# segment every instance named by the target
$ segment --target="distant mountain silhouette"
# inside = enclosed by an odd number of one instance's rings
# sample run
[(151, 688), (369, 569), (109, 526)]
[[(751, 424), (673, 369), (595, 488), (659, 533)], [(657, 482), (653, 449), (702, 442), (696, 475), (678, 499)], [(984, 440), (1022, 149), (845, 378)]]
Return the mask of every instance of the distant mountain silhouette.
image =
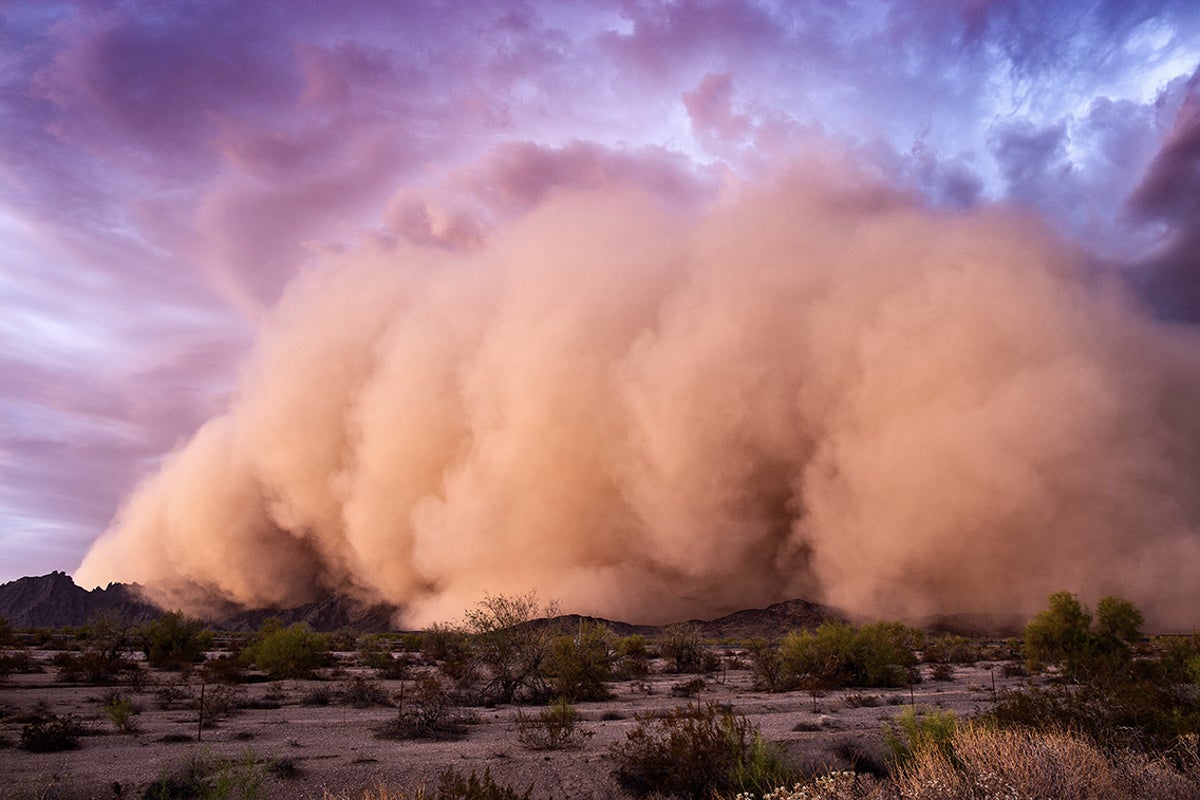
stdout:
[[(103, 589), (83, 590), (66, 574), (58, 571), (38, 577), (26, 577), (0, 585), (0, 614), (16, 628), (80, 626), (101, 612), (113, 612), (133, 626), (159, 617), (164, 611), (144, 597), (139, 585), (112, 583)], [(362, 632), (381, 632), (391, 630), (398, 607), (385, 604), (369, 605), (341, 596), (330, 595), (322, 599), (292, 608), (237, 611), (206, 622), (218, 630), (255, 631), (270, 617), (278, 617), (287, 625), (302, 621), (318, 632), (346, 629)], [(762, 609), (743, 610), (712, 620), (691, 620), (705, 639), (742, 641), (757, 637), (776, 639), (793, 630), (810, 630), (827, 621), (847, 621), (846, 615), (831, 607), (798, 599), (777, 603)], [(922, 626), (932, 631), (982, 635), (1010, 634), (1014, 623), (1010, 618), (985, 615), (954, 615), (927, 619)], [(639, 633), (650, 637), (660, 630), (660, 626), (640, 625), (577, 615), (564, 615), (550, 622), (570, 626), (589, 620), (606, 624), (620, 635)]]
[(162, 611), (142, 598), (139, 586), (114, 583), (103, 589), (85, 590), (75, 584), (71, 577), (62, 572), (57, 571), (38, 577), (26, 577), (0, 585), (0, 612), (12, 626), (20, 628), (35, 627), (60, 627), (81, 625), (100, 612), (114, 612), (131, 625), (151, 620), (161, 615)]

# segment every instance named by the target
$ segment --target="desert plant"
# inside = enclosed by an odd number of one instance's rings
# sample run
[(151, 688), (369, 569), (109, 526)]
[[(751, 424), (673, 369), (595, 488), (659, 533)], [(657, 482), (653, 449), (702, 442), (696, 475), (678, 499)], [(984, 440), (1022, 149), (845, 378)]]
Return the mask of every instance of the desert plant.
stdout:
[(510, 786), (499, 784), (494, 780), (490, 772), (490, 768), (486, 768), (481, 779), (473, 770), (468, 776), (464, 776), (451, 768), (440, 773), (437, 788), (432, 800), (530, 800), (532, 793), (532, 786), (528, 787), (522, 795)]
[(273, 679), (309, 677), (314, 670), (331, 662), (327, 635), (315, 633), (305, 623), (296, 623), (285, 628), (277, 618), (273, 618), (264, 623), (257, 637), (243, 652), (243, 659), (265, 672)]
[[(715, 793), (764, 788), (760, 786), (747, 786), (742, 782), (752, 773), (767, 784), (778, 785), (786, 779), (785, 771), (773, 752), (762, 743), (754, 726), (746, 719), (710, 703), (678, 708), (664, 715), (653, 716), (639, 715), (636, 727), (628, 733), (624, 740), (613, 745), (610, 751), (620, 784), (638, 796), (657, 794), (700, 800)], [(769, 780), (763, 776), (774, 773)]]
[(671, 695), (677, 697), (698, 697), (701, 692), (706, 688), (706, 680), (702, 677), (698, 676), (693, 678), (675, 683), (670, 688)]
[(55, 715), (47, 715), (41, 718), (32, 720), (23, 726), (20, 735), (18, 746), (30, 752), (56, 752), (79, 748), (79, 737), (87, 731), (79, 718), (72, 715), (59, 716)]
[(153, 667), (177, 669), (185, 665), (203, 661), (205, 652), (212, 646), (213, 638), (212, 633), (206, 629), (202, 621), (185, 617), (181, 611), (172, 611), (143, 626), (138, 633), (147, 662)]
[(650, 655), (645, 637), (639, 634), (633, 634), (618, 639), (615, 646), (616, 656), (614, 672), (617, 677), (627, 680), (631, 679), (640, 680), (648, 676), (650, 669)]
[(601, 623), (582, 621), (575, 635), (561, 635), (552, 639), (546, 671), (551, 687), (556, 695), (575, 701), (596, 701), (610, 698), (612, 693), (606, 684), (611, 676), (611, 668), (616, 656), (612, 630)]
[(885, 743), (895, 760), (902, 763), (930, 749), (950, 755), (955, 734), (958, 729), (958, 717), (954, 712), (908, 707), (885, 726)]
[(779, 642), (758, 638), (747, 643), (747, 649), (751, 658), (751, 669), (754, 676), (756, 689), (769, 692), (784, 692), (796, 688), (796, 676), (786, 669)]
[(668, 662), (668, 669), (677, 673), (697, 672), (702, 670), (703, 665), (704, 645), (700, 630), (697, 626), (685, 623), (668, 626), (662, 630), (658, 639), (658, 648), (660, 655)]
[(51, 664), (56, 668), (59, 679), (68, 683), (87, 683), (99, 685), (109, 685), (117, 683), (138, 669), (137, 665), (120, 656), (111, 656), (99, 650), (87, 650), (80, 653), (64, 651), (56, 653), (51, 659)]
[(527, 714), (519, 708), (514, 719), (518, 740), (522, 746), (532, 750), (553, 750), (572, 749), (580, 747), (592, 734), (581, 726), (579, 712), (564, 698), (560, 698), (536, 714)]
[(104, 706), (105, 714), (119, 733), (134, 733), (137, 729), (136, 715), (140, 714), (141, 709), (133, 704), (129, 699), (116, 695), (107, 700)]
[(193, 756), (176, 768), (162, 771), (154, 782), (149, 785), (142, 796), (143, 800), (239, 800), (256, 800), (263, 796), (263, 788), (269, 769), (269, 762), (262, 763), (252, 751), (247, 751), (240, 759), (206, 756)]
[(391, 702), (386, 691), (375, 681), (356, 676), (340, 684), (338, 691), (339, 698), (342, 702), (352, 706), (362, 708), (375, 705), (380, 706), (389, 706)]
[(437, 674), (426, 674), (419, 679), (411, 690), (398, 694), (396, 698), (398, 709), (397, 716), (380, 726), (376, 732), (378, 738), (395, 739), (412, 739), (416, 738), (435, 739), (456, 738), (462, 734), (462, 719), (450, 685), (443, 677)]
[(815, 687), (827, 689), (843, 687), (890, 687), (906, 685), (919, 679), (915, 669), (917, 660), (913, 650), (922, 643), (920, 632), (897, 623), (884, 622), (858, 627), (846, 623), (827, 621), (814, 631), (792, 632), (786, 636), (780, 646), (785, 681), (811, 690)]
[(921, 660), (927, 663), (940, 663), (973, 664), (981, 658), (981, 649), (980, 645), (966, 637), (958, 635), (944, 634), (928, 638), (922, 651)]
[(485, 700), (497, 703), (510, 703), (516, 701), (543, 701), (550, 695), (545, 670), (555, 632), (544, 624), (535, 624), (539, 617), (550, 617), (557, 613), (555, 604), (540, 608), (536, 593), (531, 593), (510, 596), (485, 594), (477, 606), (464, 614), (472, 651), (488, 673), (482, 691)]
[(359, 644), (359, 656), (365, 666), (375, 669), (379, 678), (398, 680), (408, 677), (409, 671), (409, 661), (403, 656), (397, 656), (392, 653), (390, 640), (381, 635), (363, 637)]
[(1094, 627), (1091, 613), (1071, 592), (1059, 591), (1050, 595), (1047, 608), (1032, 619), (1026, 626), (1023, 653), (1030, 669), (1039, 669), (1044, 663), (1060, 665), (1065, 677), (1072, 681), (1084, 680), (1102, 673), (1111, 674), (1125, 669), (1131, 657), (1130, 644), (1141, 637), (1142, 614), (1130, 601), (1114, 596), (1101, 598)]

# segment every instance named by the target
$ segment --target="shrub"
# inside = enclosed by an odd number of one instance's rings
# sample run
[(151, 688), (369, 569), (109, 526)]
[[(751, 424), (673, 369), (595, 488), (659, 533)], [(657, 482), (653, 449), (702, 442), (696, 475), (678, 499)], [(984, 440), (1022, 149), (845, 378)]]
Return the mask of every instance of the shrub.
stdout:
[(204, 662), (199, 671), (204, 681), (229, 685), (242, 683), (246, 681), (246, 668), (241, 654), (235, 655), (222, 655)]
[(906, 685), (919, 679), (915, 669), (917, 660), (912, 650), (922, 642), (920, 632), (900, 624), (883, 622), (861, 627), (829, 620), (812, 632), (788, 633), (780, 647), (784, 681), (789, 685), (802, 686), (814, 691), (819, 688), (862, 687), (890, 687)]
[(142, 650), (151, 667), (177, 669), (188, 664), (198, 663), (204, 660), (206, 650), (212, 647), (213, 637), (211, 632), (206, 630), (202, 621), (185, 617), (181, 611), (173, 611), (141, 627)]
[(929, 639), (923, 648), (921, 660), (927, 663), (940, 663), (973, 664), (981, 659), (981, 647), (966, 637), (957, 635), (944, 634)]
[(920, 710), (910, 707), (905, 709), (885, 727), (885, 743), (895, 760), (901, 764), (931, 749), (950, 755), (952, 751), (952, 743), (958, 727), (957, 715), (952, 711)]
[(483, 777), (479, 778), (473, 770), (469, 776), (465, 777), (450, 767), (440, 774), (438, 786), (432, 800), (530, 800), (532, 793), (532, 785), (522, 794), (518, 794), (511, 786), (497, 784), (491, 775), (490, 768), (486, 768)]
[(535, 715), (518, 710), (515, 719), (518, 739), (522, 746), (532, 750), (551, 750), (574, 749), (580, 747), (593, 734), (581, 727), (579, 713), (565, 698), (561, 698)]
[(138, 669), (136, 665), (119, 656), (111, 656), (97, 650), (90, 650), (80, 653), (58, 652), (51, 659), (51, 664), (56, 667), (59, 679), (68, 683), (87, 683), (99, 685), (110, 685), (118, 682)]
[(633, 634), (618, 640), (615, 647), (616, 651), (616, 660), (615, 673), (617, 677), (626, 680), (633, 679), (637, 680), (644, 679), (650, 673), (650, 656), (645, 637), (639, 634)]
[(675, 624), (662, 629), (658, 642), (659, 653), (668, 663), (668, 669), (676, 673), (698, 672), (702, 670), (703, 664), (704, 644), (698, 627), (691, 624)]
[(104, 708), (106, 715), (113, 724), (117, 731), (124, 733), (131, 733), (137, 731), (137, 723), (135, 716), (140, 713), (141, 709), (133, 704), (129, 699), (118, 696), (114, 696), (105, 703)]
[(70, 715), (62, 716), (50, 715), (44, 718), (33, 720), (22, 727), (19, 740), (19, 747), (30, 752), (57, 752), (79, 748), (79, 737), (86, 732), (82, 723), (77, 717)]
[(785, 667), (782, 652), (778, 642), (755, 638), (748, 643), (747, 648), (751, 658), (751, 669), (754, 676), (756, 689), (773, 693), (788, 691), (796, 688), (797, 676)]
[(678, 708), (662, 716), (637, 715), (638, 724), (623, 740), (613, 745), (610, 751), (620, 783), (637, 796), (645, 796), (654, 793), (684, 798), (710, 798), (712, 794), (747, 789), (760, 790), (763, 786), (746, 784), (751, 777), (776, 786), (786, 773), (772, 750), (763, 744), (754, 726), (744, 718), (710, 704)]
[(342, 702), (352, 706), (362, 708), (370, 706), (389, 706), (391, 702), (386, 691), (382, 688), (378, 682), (359, 677), (354, 677), (340, 684), (338, 693)]
[(436, 739), (457, 738), (462, 732), (462, 722), (450, 687), (440, 675), (428, 674), (421, 677), (410, 692), (397, 695), (398, 715), (377, 729), (378, 738), (403, 739), (423, 738)]
[(359, 655), (364, 665), (376, 670), (379, 678), (399, 680), (408, 677), (409, 669), (409, 664), (406, 658), (393, 655), (390, 644), (390, 640), (380, 635), (363, 637), (359, 647)]
[(671, 695), (677, 697), (698, 697), (701, 692), (705, 689), (706, 683), (703, 677), (697, 677), (684, 681), (677, 682), (671, 686), (670, 691)]
[(269, 763), (261, 763), (252, 751), (247, 751), (241, 759), (204, 757), (197, 756), (191, 758), (173, 771), (163, 771), (155, 781), (148, 786), (142, 796), (143, 800), (184, 800), (192, 798), (219, 798), (223, 800), (253, 800), (262, 796), (263, 787), (270, 768)]
[(608, 699), (613, 695), (605, 683), (611, 678), (611, 666), (616, 657), (613, 632), (601, 623), (583, 621), (576, 634), (558, 636), (552, 640), (546, 670), (553, 691), (560, 697), (575, 701), (596, 701)]
[(258, 637), (243, 653), (243, 658), (265, 672), (273, 679), (310, 677), (314, 670), (331, 662), (327, 635), (315, 633), (305, 623), (297, 623), (285, 628), (277, 618), (265, 622)]

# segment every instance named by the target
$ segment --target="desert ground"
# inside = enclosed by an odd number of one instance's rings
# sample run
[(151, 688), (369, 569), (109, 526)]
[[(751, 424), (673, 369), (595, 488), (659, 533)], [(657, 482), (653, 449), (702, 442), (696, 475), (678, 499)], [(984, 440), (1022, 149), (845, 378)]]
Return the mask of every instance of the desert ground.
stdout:
[[(736, 645), (708, 646), (722, 667), (705, 675), (697, 697), (679, 696), (678, 685), (697, 676), (665, 673), (663, 661), (655, 660), (646, 679), (611, 683), (612, 700), (576, 704), (586, 738), (577, 749), (531, 750), (521, 744), (515, 722), (518, 711), (536, 712), (538, 707), (465, 708), (464, 735), (454, 740), (394, 740), (377, 738), (376, 729), (397, 717), (396, 701), (413, 686), (412, 680), (383, 680), (358, 663), (354, 653), (337, 653), (337, 664), (320, 672), (315, 680), (265, 681), (229, 687), (207, 684), (208, 701), (229, 704), (229, 712), (198, 732), (198, 680), (174, 672), (143, 669), (146, 676), (139, 687), (63, 684), (49, 664), (51, 652), (34, 650), (45, 671), (12, 675), (0, 685), (0, 764), (4, 775), (0, 796), (13, 799), (142, 797), (150, 786), (186, 772), (190, 763), (220, 769), (243, 794), (263, 798), (357, 798), (380, 785), (407, 791), (436, 786), (439, 773), (449, 767), (465, 774), (490, 770), (496, 781), (523, 790), (532, 786), (534, 798), (605, 798), (626, 796), (614, 776), (610, 748), (638, 724), (635, 717), (696, 703), (718, 702), (751, 720), (768, 742), (777, 743), (788, 763), (806, 772), (881, 766), (885, 758), (884, 731), (888, 721), (905, 707), (949, 709), (964, 717), (986, 710), (1003, 690), (1026, 683), (1028, 678), (1009, 675), (1010, 659), (955, 666), (949, 680), (933, 680), (930, 665), (921, 664), (922, 681), (905, 688), (773, 693), (756, 691), (747, 652)], [(78, 749), (49, 753), (26, 752), (16, 746), (23, 723), (48, 709), (52, 713), (78, 715), (88, 730)], [(336, 698), (339, 690), (357, 677), (380, 689), (388, 705), (354, 706)], [(115, 692), (130, 702), (137, 712), (131, 732), (119, 732), (104, 708)]]

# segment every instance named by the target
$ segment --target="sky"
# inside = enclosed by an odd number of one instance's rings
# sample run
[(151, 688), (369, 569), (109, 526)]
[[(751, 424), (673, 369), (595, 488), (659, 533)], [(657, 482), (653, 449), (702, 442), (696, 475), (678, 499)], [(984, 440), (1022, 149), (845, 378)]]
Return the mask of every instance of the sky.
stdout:
[(1019, 209), (1079, 251), (1093, 268), (1129, 287), (1159, 321), (1186, 328), (1200, 321), (1200, 7), (1193, 2), (751, 2), (407, 2), (401, 3), (131, 2), (0, 2), (0, 581), (56, 570), (73, 572), (137, 486), (235, 399), (256, 341), (290, 283), (345, 253), (399, 242), (449, 254), (475, 251), (559, 190), (633, 187), (685, 207), (704, 208), (815, 153), (834, 153), (861, 174), (926, 208), (953, 213), (989, 208)]

